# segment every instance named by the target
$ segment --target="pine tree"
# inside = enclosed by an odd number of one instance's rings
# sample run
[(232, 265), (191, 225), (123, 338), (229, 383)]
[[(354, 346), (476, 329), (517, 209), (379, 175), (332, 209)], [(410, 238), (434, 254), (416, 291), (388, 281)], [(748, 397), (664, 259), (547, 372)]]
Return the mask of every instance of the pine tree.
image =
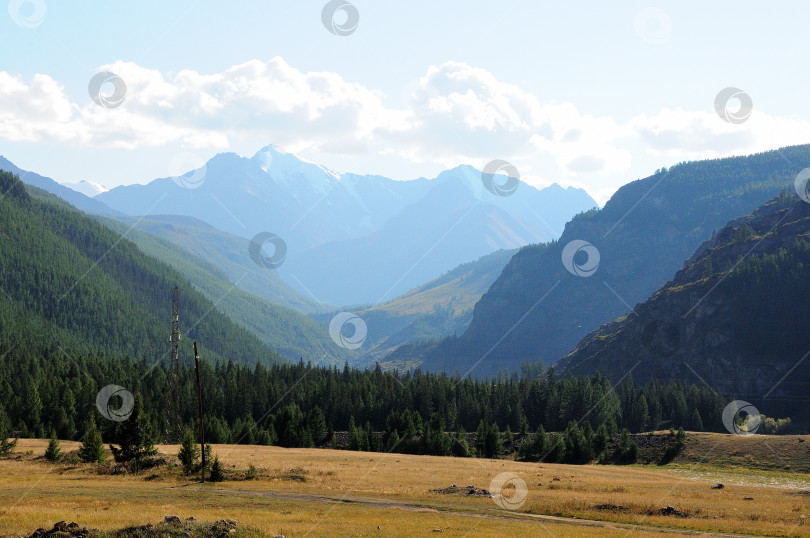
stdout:
[(400, 438), (398, 433), (395, 428), (388, 437), (388, 439), (385, 445), (385, 452), (392, 452), (400, 448), (399, 446), (400, 442)]
[(222, 467), (217, 456), (212, 463), (209, 478), (210, 482), (220, 482), (224, 480), (224, 475)]
[(610, 441), (610, 439), (607, 428), (605, 423), (602, 423), (597, 429), (593, 440), (593, 444), (594, 452), (599, 455), (607, 448)]
[(484, 457), (485, 451), (486, 439), (489, 431), (490, 430), (483, 419), (479, 423), (474, 440), (474, 444), (477, 457)]
[(119, 447), (112, 446), (110, 447), (116, 462), (123, 463), (131, 462), (136, 470), (140, 468), (146, 459), (158, 453), (151, 438), (151, 429), (149, 418), (143, 409), (143, 400), (141, 394), (136, 392), (134, 405), (131, 415), (124, 421), (120, 423), (118, 429)]
[(184, 473), (187, 475), (192, 473), (197, 461), (200, 456), (200, 451), (199, 446), (193, 433), (190, 428), (185, 428), (183, 435), (182, 442), (178, 457), (183, 467)]
[(697, 408), (695, 408), (692, 414), (690, 426), (691, 430), (700, 432), (704, 430), (703, 422), (700, 414)]
[(524, 414), (521, 417), (521, 422), (520, 426), (519, 435), (524, 438), (528, 435), (529, 431), (529, 427), (528, 422)]
[(62, 460), (63, 456), (61, 452), (60, 445), (54, 430), (52, 430), (51, 437), (47, 448), (45, 453), (45, 457), (48, 461), (53, 462), (58, 462)]
[(626, 464), (633, 463), (637, 460), (638, 450), (638, 446), (630, 437), (628, 430), (625, 427), (622, 431), (619, 437), (619, 441), (614, 454), (614, 458), (617, 463)]
[(83, 443), (78, 452), (79, 458), (86, 463), (103, 463), (105, 459), (105, 451), (101, 433), (98, 431), (93, 413), (92, 413), (87, 422), (86, 431), (84, 437)]
[(9, 440), (12, 433), (11, 424), (2, 406), (0, 406), (0, 456), (4, 456), (10, 454), (16, 446), (18, 440)]

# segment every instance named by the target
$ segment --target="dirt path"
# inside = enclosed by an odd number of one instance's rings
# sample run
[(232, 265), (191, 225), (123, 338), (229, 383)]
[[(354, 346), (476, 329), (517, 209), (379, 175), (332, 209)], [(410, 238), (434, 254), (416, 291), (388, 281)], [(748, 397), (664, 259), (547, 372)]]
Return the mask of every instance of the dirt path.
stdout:
[(631, 524), (607, 521), (525, 513), (493, 509), (484, 509), (480, 512), (469, 511), (469, 507), (438, 504), (439, 505), (420, 504), (390, 499), (351, 496), (335, 497), (317, 494), (223, 489), (193, 488), (198, 491), (235, 494), (298, 501), (320, 502), (353, 504), (378, 508), (394, 508), (415, 511), (440, 513), (490, 519), (516, 519), (536, 521), (540, 524), (545, 521), (553, 523), (609, 529), (613, 529), (627, 533), (634, 531), (689, 536), (738, 537), (751, 538), (747, 535), (667, 528), (641, 524)]

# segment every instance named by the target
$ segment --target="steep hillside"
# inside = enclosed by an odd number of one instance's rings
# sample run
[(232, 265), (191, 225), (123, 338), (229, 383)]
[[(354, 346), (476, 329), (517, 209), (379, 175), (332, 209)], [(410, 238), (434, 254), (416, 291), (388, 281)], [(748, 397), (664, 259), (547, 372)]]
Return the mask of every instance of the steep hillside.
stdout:
[[(402, 346), (391, 359), (421, 362), (424, 368), (482, 375), (491, 375), (503, 369), (517, 370), (521, 362), (541, 359), (552, 362), (571, 350), (587, 334), (599, 326), (631, 310), (633, 305), (644, 300), (671, 278), (698, 246), (731, 219), (748, 213), (786, 188), (791, 188), (798, 172), (810, 165), (810, 146), (797, 146), (750, 156), (681, 164), (621, 187), (602, 210), (580, 214), (567, 224), (560, 240), (549, 248), (526, 247), (517, 253), (476, 306), (470, 326), (462, 337), (449, 339), (436, 346)], [(598, 258), (582, 251), (569, 260), (569, 272), (563, 262), (563, 251), (575, 239), (590, 242), (599, 254), (597, 270), (589, 276), (576, 276)]]
[[(125, 226), (124, 230), (132, 228), (163, 239), (183, 249), (193, 256), (205, 261), (224, 273), (228, 280), (236, 284), (238, 288), (267, 302), (294, 309), (304, 313), (313, 313), (326, 311), (327, 307), (304, 295), (286, 284), (275, 271), (257, 265), (249, 255), (249, 240), (219, 230), (195, 218), (171, 215), (155, 215), (144, 217), (117, 216), (113, 217)], [(164, 255), (159, 249), (150, 254), (162, 261)]]
[(30, 186), (37, 198), (29, 196), (18, 177), (6, 172), (0, 172), (0, 220), (0, 338), (5, 350), (16, 349), (34, 353), (60, 349), (69, 354), (125, 356), (154, 362), (167, 359), (171, 292), (175, 285), (184, 289), (181, 314), (184, 335), (183, 351), (186, 361), (190, 356), (190, 339), (200, 340), (202, 355), (211, 360), (231, 359), (246, 363), (273, 363), (282, 359), (254, 336), (220, 313), (177, 272), (142, 253), (134, 244), (60, 201), (49, 202), (51, 195)]
[(568, 374), (589, 374), (599, 371), (616, 381), (631, 369), (635, 380), (645, 382), (654, 379), (702, 380), (721, 391), (755, 402), (761, 400), (772, 409), (808, 400), (807, 390), (810, 385), (810, 361), (806, 361), (810, 346), (810, 286), (810, 205), (791, 195), (785, 194), (761, 207), (751, 214), (730, 223), (699, 248), (672, 280), (629, 314), (601, 327), (586, 337), (573, 352), (562, 358), (559, 365)]
[[(348, 357), (344, 350), (336, 345), (329, 336), (327, 327), (298, 311), (278, 305), (250, 294), (239, 287), (244, 281), (264, 277), (260, 272), (273, 273), (257, 267), (249, 273), (245, 271), (236, 281), (232, 281), (223, 271), (168, 240), (137, 230), (143, 228), (163, 230), (168, 228), (138, 224), (137, 229), (129, 230), (129, 226), (115, 220), (100, 218), (101, 222), (117, 232), (124, 234), (146, 254), (167, 264), (180, 273), (225, 315), (254, 334), (261, 341), (284, 357), (293, 360), (301, 358), (322, 364), (343, 364)], [(175, 229), (169, 224), (168, 229)]]

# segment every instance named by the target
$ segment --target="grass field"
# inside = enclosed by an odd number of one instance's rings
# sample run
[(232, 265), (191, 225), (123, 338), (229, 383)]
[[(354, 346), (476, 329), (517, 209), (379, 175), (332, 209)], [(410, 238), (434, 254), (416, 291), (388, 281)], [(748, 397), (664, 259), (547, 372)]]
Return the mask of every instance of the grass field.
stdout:
[[(669, 466), (579, 466), (525, 463), (503, 460), (466, 459), (271, 447), (218, 445), (214, 447), (229, 476), (226, 482), (201, 484), (182, 475), (177, 468), (163, 467), (135, 475), (100, 475), (94, 465), (51, 464), (42, 459), (47, 440), (20, 440), (15, 455), (0, 461), (0, 535), (23, 536), (62, 519), (105, 530), (161, 521), (165, 515), (193, 516), (202, 521), (234, 518), (254, 536), (409, 536), (442, 533), (453, 536), (494, 536), (536, 535), (575, 536), (676, 535), (700, 533), (787, 536), (809, 536), (810, 476), (802, 466), (807, 464), (808, 437), (748, 438), (710, 434), (693, 434), (682, 456)], [(501, 509), (493, 498), (456, 493), (444, 494), (429, 491), (455, 484), (463, 490), (468, 485), (490, 489), (492, 479), (504, 471), (517, 475), (526, 485), (525, 503), (516, 510)], [(251, 463), (259, 470), (257, 480), (243, 480), (244, 472)], [(661, 515), (660, 509), (670, 505), (689, 517)], [(176, 455), (177, 446), (159, 446), (161, 453)], [(62, 442), (63, 452), (77, 448), (77, 443)], [(752, 458), (764, 458), (768, 465), (750, 463)], [(505, 487), (507, 501), (517, 490)], [(724, 489), (710, 488), (720, 481)]]

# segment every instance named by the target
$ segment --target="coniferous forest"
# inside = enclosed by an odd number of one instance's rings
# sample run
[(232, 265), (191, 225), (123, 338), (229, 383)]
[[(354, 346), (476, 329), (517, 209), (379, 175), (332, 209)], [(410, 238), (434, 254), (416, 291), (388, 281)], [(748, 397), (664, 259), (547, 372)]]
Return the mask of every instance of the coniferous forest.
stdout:
[[(379, 367), (369, 370), (293, 364), (245, 366), (231, 362), (201, 365), (206, 440), (215, 443), (269, 444), (291, 447), (330, 446), (360, 450), (491, 457), (500, 454), (511, 436), (540, 432), (564, 432), (560, 447), (569, 444), (569, 453), (555, 451), (545, 459), (586, 463), (600, 454), (589, 447), (604, 448), (606, 441), (625, 429), (630, 432), (681, 428), (697, 431), (724, 431), (721, 419), (727, 400), (707, 387), (677, 383), (653, 383), (645, 387), (635, 386), (630, 377), (613, 388), (604, 376), (555, 378), (554, 370), (534, 365), (530, 375), (486, 381), (419, 372), (407, 373), (383, 372)], [(14, 435), (44, 437), (52, 430), (62, 439), (81, 439), (88, 419), (93, 415), (105, 442), (118, 442), (118, 423), (103, 419), (96, 409), (96, 394), (107, 384), (117, 384), (142, 397), (153, 441), (164, 441), (168, 423), (169, 371), (162, 363), (53, 354), (42, 358), (12, 349), (0, 362), (0, 402)], [(194, 369), (180, 369), (182, 424), (197, 429)], [(550, 434), (546, 446), (523, 446), (524, 457), (538, 459), (553, 448), (556, 434)], [(581, 454), (576, 456), (580, 437), (588, 440)], [(107, 405), (114, 410), (121, 405), (114, 396)]]

